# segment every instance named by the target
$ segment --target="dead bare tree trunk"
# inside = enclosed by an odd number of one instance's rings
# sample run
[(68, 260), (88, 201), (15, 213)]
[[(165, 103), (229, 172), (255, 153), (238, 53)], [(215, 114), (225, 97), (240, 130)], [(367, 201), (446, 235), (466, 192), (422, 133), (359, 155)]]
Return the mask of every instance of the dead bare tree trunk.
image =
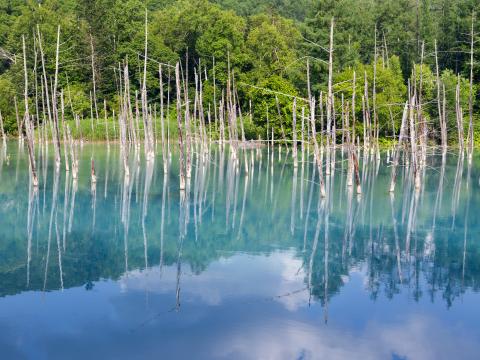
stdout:
[(294, 168), (298, 168), (297, 149), (297, 130), (296, 126), (297, 114), (296, 115), (297, 108), (296, 99), (295, 97), (293, 102), (292, 121), (292, 130), (293, 134), (292, 138), (293, 142), (293, 150)]
[(463, 113), (463, 109), (461, 108), (460, 97), (460, 75), (458, 75), (457, 78), (457, 83), (455, 93), (455, 102), (456, 118), (458, 133), (458, 139), (460, 151), (463, 153), (464, 147), (464, 132)]
[(469, 163), (471, 163), (473, 151), (473, 76), (474, 42), (474, 29), (475, 13), (473, 10), (472, 15), (471, 29), (470, 64), (470, 72), (469, 95), (469, 119), (468, 142), (468, 159)]
[(372, 94), (373, 117), (373, 127), (374, 141), (375, 141), (374, 145), (375, 151), (378, 151), (378, 138), (379, 134), (377, 114), (376, 93), (377, 68), (377, 26), (375, 23), (374, 55), (373, 75)]
[(441, 143), (443, 152), (446, 152), (447, 143), (446, 126), (446, 122), (445, 113), (442, 114), (441, 95), (441, 87), (439, 71), (438, 60), (437, 41), (435, 39), (435, 53), (436, 73), (437, 93), (437, 97), (438, 113), (440, 125), (441, 135)]
[(354, 148), (355, 146), (355, 141), (356, 133), (355, 129), (356, 123), (355, 109), (356, 91), (356, 73), (354, 69), (353, 76), (352, 96), (352, 106), (351, 104), (352, 112), (352, 136), (351, 140), (353, 144)]
[(17, 101), (17, 97), (15, 95), (14, 98), (14, 103), (16, 118), (17, 127), (18, 131), (18, 137), (19, 143), (20, 145), (23, 138), (22, 127), (23, 129), (23, 120), (20, 120), (19, 114)]
[[(325, 189), (325, 185), (323, 175), (323, 164), (321, 155), (319, 147), (316, 136), (315, 115), (315, 100), (313, 97), (310, 102), (310, 118), (312, 133), (313, 140), (314, 144), (315, 160), (316, 160), (319, 173), (320, 190), (320, 194), (322, 197), (326, 197)], [(328, 167), (328, 162), (327, 165)]]
[(94, 50), (93, 39), (92, 34), (90, 34), (91, 58), (92, 75), (93, 89), (93, 99), (97, 124), (99, 119), (96, 94), (96, 86), (95, 67), (95, 61), (94, 54), (95, 54)]
[(6, 147), (6, 135), (4, 129), (3, 118), (0, 110), (0, 129), (2, 138), (3, 146)]
[(104, 98), (104, 110), (105, 128), (105, 132), (107, 144), (107, 148), (110, 149), (109, 134), (108, 123), (107, 108), (106, 101)]
[(168, 173), (168, 157), (166, 144), (165, 139), (164, 113), (163, 90), (163, 86), (162, 67), (163, 66), (159, 65), (159, 76), (160, 98), (160, 114), (161, 130), (162, 152), (163, 165), (164, 169), (164, 173)]
[(64, 99), (63, 90), (62, 90), (60, 95), (61, 101), (61, 110), (62, 130), (63, 136), (64, 150), (65, 164), (65, 168), (66, 172), (70, 172), (68, 157), (68, 153), (66, 131), (65, 125), (64, 106)]
[(144, 141), (145, 153), (147, 161), (152, 161), (154, 158), (154, 144), (151, 123), (152, 119), (149, 115), (147, 93), (147, 69), (148, 47), (148, 13), (146, 9), (145, 14), (145, 33), (144, 56), (144, 63), (143, 76), (141, 97), (142, 105), (142, 114), (144, 130)]
[[(35, 159), (33, 145), (33, 129), (30, 125), (29, 113), (28, 96), (28, 77), (26, 57), (26, 52), (25, 39), (22, 35), (23, 52), (24, 64), (24, 77), (25, 81), (24, 94), (25, 110), (24, 121), (27, 138), (27, 145), (29, 156), (30, 169), (32, 177), (32, 183), (34, 187), (38, 187), (38, 179), (36, 169)], [(20, 137), (21, 135), (22, 128), (20, 129)], [(3, 131), (3, 125), (2, 127), (2, 133)]]
[(75, 147), (68, 124), (67, 123), (66, 128), (69, 145), (71, 162), (72, 164), (72, 177), (75, 181), (76, 180), (78, 175), (78, 161), (76, 155)]
[(181, 95), (180, 74), (179, 63), (177, 62), (175, 70), (176, 79), (176, 83), (177, 101), (176, 106), (177, 116), (178, 132), (179, 154), (179, 158), (180, 164), (179, 168), (180, 178), (180, 190), (184, 191), (186, 187), (185, 175), (184, 152), (183, 136), (182, 125), (181, 102)]
[(394, 156), (392, 170), (390, 186), (389, 192), (394, 192), (395, 188), (396, 180), (396, 169), (398, 165), (399, 155), (400, 157), (400, 152), (403, 140), (404, 140), (406, 123), (408, 114), (408, 100), (405, 104), (401, 125), (399, 137), (398, 141), (396, 145), (396, 149), (394, 151)]
[[(328, 77), (328, 86), (327, 103), (326, 101), (327, 109), (327, 140), (329, 136), (333, 136), (330, 133), (332, 121), (335, 121), (332, 119), (333, 105), (333, 55), (334, 47), (333, 43), (334, 25), (334, 18), (332, 17), (331, 21), (330, 32), (329, 55), (328, 72), (329, 70)], [(329, 171), (330, 165), (327, 160), (327, 171)]]
[(57, 93), (58, 81), (59, 59), (60, 35), (60, 26), (58, 26), (57, 35), (56, 58), (55, 69), (54, 90), (52, 96), (52, 101), (54, 109), (54, 127), (57, 146), (57, 153), (58, 165), (60, 165), (61, 159), (60, 136), (59, 127), (58, 106)]

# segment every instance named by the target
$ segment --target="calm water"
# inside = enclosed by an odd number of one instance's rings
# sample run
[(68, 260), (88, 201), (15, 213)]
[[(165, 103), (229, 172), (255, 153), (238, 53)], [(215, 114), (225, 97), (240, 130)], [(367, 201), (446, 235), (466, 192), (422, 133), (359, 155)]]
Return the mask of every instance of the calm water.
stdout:
[[(118, 151), (113, 145), (109, 153), (104, 145), (85, 145), (82, 154), (79, 182), (74, 182), (62, 169), (56, 174), (52, 163), (53, 147), (47, 159), (39, 159), (40, 185), (37, 192), (30, 191), (26, 152), (11, 142), (6, 153), (0, 155), (0, 355), (2, 359), (137, 359), (148, 358), (183, 359), (478, 359), (480, 348), (480, 257), (479, 190), (480, 158), (474, 158), (472, 166), (450, 153), (442, 167), (441, 156), (429, 156), (420, 191), (414, 190), (408, 168), (401, 168), (394, 198), (387, 192), (390, 175), (386, 153), (378, 162), (374, 158), (361, 162), (362, 197), (346, 189), (346, 165), (339, 151), (336, 155), (336, 168), (327, 179), (327, 199), (318, 196), (318, 177), (309, 161), (295, 171), (290, 157), (276, 153), (273, 161), (266, 150), (248, 152), (250, 171), (246, 176), (243, 153), (238, 167), (216, 148), (205, 163), (195, 160), (189, 190), (183, 199), (178, 192), (178, 161), (174, 153), (169, 172), (165, 177), (160, 153), (152, 166), (132, 163), (130, 180), (124, 179)], [(92, 189), (89, 172), (91, 156), (95, 159), (98, 182)]]

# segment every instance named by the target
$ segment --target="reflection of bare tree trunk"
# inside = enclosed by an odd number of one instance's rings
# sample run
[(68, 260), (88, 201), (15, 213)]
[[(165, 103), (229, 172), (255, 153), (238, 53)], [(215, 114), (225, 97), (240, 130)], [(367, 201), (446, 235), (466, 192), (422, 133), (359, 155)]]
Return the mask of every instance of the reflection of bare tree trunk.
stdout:
[[(273, 204), (273, 210), (271, 211), (272, 219), (276, 214), (278, 200), (280, 197), (280, 192), (282, 188), (282, 187), (284, 172), (286, 165), (287, 161), (287, 157), (286, 157), (283, 162), (282, 169), (281, 167), (280, 175), (277, 179), (278, 184), (278, 188), (276, 190), (275, 197), (274, 195), (272, 200)], [(273, 183), (273, 176), (272, 178), (272, 185)]]
[[(352, 220), (353, 216), (352, 209), (353, 190), (351, 186), (347, 186), (347, 204), (345, 224), (344, 235), (342, 245), (342, 262), (346, 261), (345, 260), (347, 243), (350, 244), (351, 238), (350, 238), (352, 227)], [(351, 174), (350, 174), (346, 176), (351, 176)], [(349, 170), (346, 171), (349, 172)]]
[(92, 212), (92, 234), (93, 234), (95, 230), (96, 218), (96, 182), (92, 181), (91, 186), (92, 206), (91, 204)]
[[(363, 154), (362, 163), (362, 175), (361, 186), (364, 187), (365, 187), (366, 180), (367, 182), (369, 172), (367, 171), (369, 168), (369, 160), (368, 153), (366, 147), (368, 145), (363, 145), (365, 146)], [(368, 189), (368, 183), (367, 185), (367, 191)]]
[(45, 150), (43, 160), (43, 164), (42, 168), (43, 172), (43, 203), (42, 212), (44, 215), (46, 208), (46, 187), (47, 183), (48, 167), (48, 141), (45, 141)]
[(122, 195), (121, 219), (124, 229), (124, 248), (125, 268), (125, 272), (129, 271), (128, 270), (128, 235), (129, 227), (130, 205), (130, 189), (132, 188), (130, 185), (130, 179), (129, 175), (125, 174), (124, 177)]
[(63, 238), (62, 242), (63, 250), (64, 252), (66, 248), (66, 243), (67, 223), (67, 213), (69, 198), (69, 192), (70, 176), (70, 172), (66, 172), (65, 179), (64, 199), (63, 216), (63, 223), (62, 232)]
[(187, 215), (186, 217), (187, 203), (188, 199), (186, 199), (185, 192), (181, 190), (180, 194), (179, 219), (179, 240), (177, 246), (177, 264), (176, 287), (176, 299), (175, 310), (179, 312), (181, 303), (180, 304), (181, 276), (182, 258), (183, 244), (186, 233)]
[(59, 272), (61, 289), (63, 292), (64, 287), (63, 282), (63, 278), (62, 261), (62, 257), (61, 252), (62, 254), (60, 242), (60, 236), (57, 221), (57, 219), (55, 219), (55, 228), (56, 236), (57, 250), (58, 258)]
[(270, 202), (273, 202), (273, 198), (274, 182), (274, 153), (273, 146), (272, 144), (272, 149), (270, 165)]
[(230, 217), (231, 195), (232, 197), (232, 185), (233, 181), (232, 180), (232, 176), (233, 162), (231, 158), (228, 159), (227, 166), (226, 174), (227, 180), (226, 178), (227, 185), (226, 200), (225, 204), (226, 208), (225, 215), (226, 213), (226, 219), (225, 226), (227, 230), (230, 218)]
[(472, 162), (469, 161), (468, 164), (467, 176), (466, 193), (466, 208), (464, 220), (464, 238), (463, 247), (462, 270), (462, 289), (463, 291), (465, 274), (466, 260), (467, 237), (468, 231), (468, 225), (469, 217), (470, 201), (471, 197), (470, 194), (471, 182), (470, 184), (471, 178), (471, 170)]
[(38, 193), (37, 188), (30, 183), (29, 188), (28, 212), (27, 215), (27, 288), (29, 287), (30, 279), (30, 272), (31, 252), (33, 229), (35, 218), (35, 212), (38, 205)]
[(390, 195), (390, 199), (392, 218), (392, 225), (394, 233), (395, 247), (397, 263), (397, 269), (400, 282), (402, 283), (402, 279), (401, 260), (401, 256), (399, 244), (399, 239), (397, 229), (397, 223), (394, 210), (394, 197), (392, 192)]
[(403, 191), (402, 210), (402, 215), (401, 220), (402, 226), (405, 222), (405, 219), (410, 198), (410, 191), (412, 184), (411, 167), (409, 166), (405, 166), (404, 171)]
[[(198, 240), (198, 221), (199, 223), (197, 209), (199, 206), (198, 202), (199, 194), (199, 167), (200, 157), (197, 152), (195, 167), (195, 171), (194, 192), (193, 194), (194, 220), (195, 242), (199, 241)], [(194, 110), (194, 115), (196, 112), (196, 110)], [(197, 149), (198, 147), (198, 141), (197, 144)]]
[(160, 274), (162, 274), (163, 263), (164, 259), (164, 230), (165, 208), (165, 204), (168, 180), (168, 176), (166, 172), (164, 172), (163, 186), (162, 193), (162, 205), (161, 216), (160, 237), (160, 265), (159, 263), (160, 270)]
[[(201, 166), (200, 171), (201, 176), (200, 179), (200, 189), (198, 194), (199, 198), (199, 223), (202, 224), (203, 216), (203, 210), (204, 212), (203, 206), (206, 201), (207, 195), (206, 187), (209, 183), (210, 177), (209, 166), (208, 168), (206, 163), (209, 150), (207, 140), (205, 139), (204, 150), (202, 158)], [(204, 134), (205, 137), (207, 136)]]
[(301, 165), (300, 188), (300, 220), (303, 220), (304, 204), (304, 172), (305, 168), (304, 163), (304, 155), (303, 134), (303, 129), (304, 125), (303, 118), (303, 113), (302, 115), (302, 156)]
[(357, 204), (350, 223), (349, 243), (348, 252), (349, 256), (351, 256), (353, 247), (353, 242), (354, 236), (356, 229), (356, 220), (358, 216), (359, 212), (361, 208), (361, 204), (359, 203), (361, 198), (357, 196)]
[(408, 218), (407, 229), (405, 248), (406, 252), (408, 258), (410, 254), (410, 245), (412, 233), (415, 232), (416, 215), (419, 195), (419, 193), (416, 189), (412, 189), (411, 194), (409, 214)]
[(452, 198), (452, 230), (455, 228), (456, 214), (458, 208), (460, 197), (460, 193), (462, 181), (464, 165), (464, 158), (463, 151), (459, 153), (458, 158), (454, 186)]
[(70, 205), (69, 217), (68, 226), (68, 233), (71, 233), (73, 222), (74, 214), (75, 202), (76, 192), (78, 187), (78, 183), (76, 179), (73, 179), (72, 182), (71, 198)]
[(294, 168), (292, 184), (293, 190), (292, 188), (291, 207), (291, 221), (290, 226), (291, 234), (293, 237), (294, 233), (295, 225), (296, 207), (296, 203), (297, 183), (297, 176), (298, 168), (295, 166)]
[(56, 167), (54, 171), (54, 181), (53, 186), (52, 201), (50, 217), (49, 226), (48, 236), (47, 251), (45, 266), (44, 280), (43, 291), (47, 290), (46, 289), (48, 274), (49, 257), (50, 253), (51, 242), (52, 232), (52, 228), (54, 224), (54, 220), (56, 223), (57, 209), (57, 199), (58, 191), (59, 171), (59, 167)]
[(250, 171), (252, 172), (251, 176), (252, 180), (252, 183), (253, 185), (254, 175), (253, 173), (255, 169), (255, 155), (254, 157), (255, 151), (259, 151), (257, 150), (259, 149), (255, 150), (252, 148), (250, 151)]
[[(235, 177), (235, 181), (234, 200), (233, 211), (232, 224), (231, 226), (233, 230), (235, 227), (236, 217), (237, 211), (238, 197), (239, 187), (239, 183), (238, 168), (236, 168), (234, 176)], [(233, 161), (235, 162), (239, 161), (237, 160), (239, 159), (235, 160)]]
[[(255, 150), (252, 149), (252, 172), (255, 164), (253, 158), (254, 151), (256, 153), (256, 157), (258, 161), (258, 176), (257, 183), (259, 187), (262, 177), (262, 173), (263, 173), (262, 169), (263, 152), (259, 149), (261, 148), (258, 148)], [(251, 189), (253, 189), (253, 183), (254, 177), (252, 173), (252, 182), (250, 186)]]
[(238, 239), (241, 235), (241, 233), (243, 224), (245, 209), (246, 200), (248, 187), (249, 180), (249, 176), (250, 175), (246, 174), (244, 182), (244, 188), (242, 204), (242, 208), (241, 213), (239, 226), (238, 233)]
[[(267, 159), (265, 172), (266, 176), (265, 185), (265, 189), (264, 194), (265, 192), (264, 204), (266, 205), (268, 198), (268, 194), (269, 176), (270, 156), (270, 145), (267, 144)], [(261, 176), (259, 176), (259, 181), (260, 183)], [(261, 175), (263, 172), (263, 171), (259, 171)]]
[(325, 303), (324, 312), (324, 321), (326, 325), (328, 322), (328, 288), (329, 274), (328, 270), (329, 252), (329, 210), (327, 205), (325, 217), (324, 251), (324, 299)]
[(190, 206), (191, 186), (190, 181), (187, 181), (187, 185), (186, 189), (184, 193), (185, 198), (184, 205), (185, 210), (184, 211), (183, 232), (183, 237), (187, 237), (186, 236), (188, 232), (188, 225), (190, 222)]
[(104, 186), (104, 199), (108, 198), (107, 197), (108, 187), (109, 169), (110, 153), (109, 148), (108, 148), (107, 152), (107, 156), (106, 165), (105, 163), (106, 170)]
[(311, 204), (313, 195), (313, 191), (315, 176), (315, 166), (313, 166), (312, 169), (312, 176), (310, 182), (309, 196), (308, 198), (307, 209), (305, 218), (304, 235), (304, 239), (303, 250), (305, 253), (306, 247), (306, 242), (308, 227), (308, 220), (309, 220)]
[[(215, 151), (214, 162), (209, 165), (209, 166), (213, 167), (213, 189), (211, 199), (211, 219), (212, 223), (213, 223), (215, 216), (215, 201), (217, 189), (217, 174), (216, 167), (218, 163), (218, 150), (216, 146), (215, 147)], [(208, 171), (212, 172), (212, 169)], [(207, 186), (207, 190), (208, 192), (208, 188)]]
[[(319, 203), (318, 209), (318, 213), (316, 229), (313, 242), (312, 249), (309, 261), (308, 274), (308, 278), (309, 300), (309, 305), (311, 301), (312, 291), (312, 281), (314, 261), (315, 255), (317, 250), (320, 231), (320, 227), (323, 214), (323, 211), (319, 211), (321, 206)], [(320, 198), (319, 201), (320, 203)], [(323, 200), (322, 203), (323, 205)], [(308, 218), (308, 213), (307, 216)]]
[[(142, 231), (143, 235), (144, 249), (145, 269), (148, 269), (148, 245), (146, 232), (145, 221), (147, 216), (148, 210), (148, 198), (150, 190), (151, 183), (153, 175), (153, 168), (154, 164), (153, 161), (146, 161), (146, 172), (145, 177), (144, 192), (142, 212)], [(152, 148), (154, 143), (151, 143)]]
[(373, 207), (375, 191), (376, 175), (375, 173), (375, 176), (373, 172), (374, 170), (374, 166), (376, 162), (373, 157), (373, 153), (371, 154), (372, 158), (371, 164), (372, 163), (370, 178), (370, 185), (369, 194), (370, 198), (369, 219), (369, 240), (372, 252), (372, 256), (373, 256), (374, 248), (373, 235), (372, 237), (373, 227)]
[(436, 218), (438, 211), (441, 207), (442, 200), (443, 196), (443, 186), (444, 182), (445, 172), (446, 157), (442, 155), (442, 162), (439, 180), (435, 202), (433, 215), (432, 234), (434, 234), (435, 227), (436, 223)]
[(181, 304), (180, 299), (181, 283), (180, 285), (181, 279), (181, 268), (182, 264), (181, 262), (182, 252), (183, 242), (183, 238), (181, 238), (180, 241), (178, 248), (177, 257), (177, 265), (176, 286), (176, 299), (175, 310), (178, 312), (180, 309)]

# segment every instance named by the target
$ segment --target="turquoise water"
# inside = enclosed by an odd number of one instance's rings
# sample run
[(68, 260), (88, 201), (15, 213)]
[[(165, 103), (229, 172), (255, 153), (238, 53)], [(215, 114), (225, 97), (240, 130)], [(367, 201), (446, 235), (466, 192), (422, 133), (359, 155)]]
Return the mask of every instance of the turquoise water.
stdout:
[[(125, 180), (118, 150), (113, 144), (108, 152), (105, 145), (85, 145), (80, 154), (80, 175), (76, 182), (61, 169), (55, 173), (51, 148), (48, 158), (38, 158), (40, 187), (34, 192), (29, 185), (27, 152), (12, 142), (0, 157), (0, 351), (2, 359), (133, 359), (154, 358), (177, 359), (477, 359), (480, 349), (480, 297), (479, 190), (480, 158), (474, 157), (472, 165), (449, 153), (444, 163), (439, 155), (428, 155), (420, 189), (415, 190), (408, 167), (400, 167), (395, 196), (388, 194), (390, 175), (387, 153), (360, 161), (363, 194), (359, 196), (346, 187), (346, 163), (337, 151), (334, 170), (326, 179), (327, 199), (319, 198), (318, 179), (311, 157), (295, 170), (290, 155), (248, 149), (249, 171), (246, 175), (243, 152), (237, 165), (226, 152), (214, 147), (205, 161), (194, 156), (190, 187), (183, 198), (178, 190), (178, 161), (175, 152), (165, 176), (160, 152), (148, 167), (142, 157), (131, 163), (130, 178)], [(90, 181), (90, 159), (95, 158), (97, 182), (93, 188)]]

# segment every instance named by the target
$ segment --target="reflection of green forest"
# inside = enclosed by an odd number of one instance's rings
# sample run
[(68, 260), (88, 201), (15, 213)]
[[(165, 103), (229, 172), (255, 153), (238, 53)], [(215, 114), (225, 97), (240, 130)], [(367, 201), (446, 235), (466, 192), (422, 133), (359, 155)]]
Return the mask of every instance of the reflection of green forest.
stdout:
[[(431, 158), (425, 177), (424, 185), (416, 200), (401, 174), (393, 203), (397, 229), (397, 238), (393, 226), (391, 200), (388, 194), (389, 168), (381, 165), (377, 175), (375, 166), (366, 166), (362, 197), (349, 196), (339, 160), (330, 197), (320, 204), (315, 184), (309, 203), (312, 166), (304, 167), (303, 198), (302, 203), (302, 168), (298, 169), (295, 201), (292, 205), (294, 173), (290, 159), (275, 160), (273, 177), (264, 151), (260, 172), (258, 159), (245, 187), (247, 179), (242, 170), (232, 179), (227, 155), (222, 163), (219, 152), (213, 153), (202, 178), (201, 166), (193, 170), (189, 199), (189, 212), (187, 232), (182, 248), (182, 262), (187, 263), (195, 273), (202, 273), (214, 260), (239, 252), (268, 254), (275, 249), (296, 249), (298, 258), (303, 258), (307, 284), (310, 273), (312, 294), (323, 302), (341, 290), (344, 276), (354, 267), (367, 267), (367, 287), (372, 297), (383, 296), (391, 297), (408, 287), (414, 298), (440, 296), (449, 304), (468, 287), (478, 291), (480, 276), (480, 248), (475, 240), (480, 231), (476, 213), (480, 204), (478, 194), (478, 167), (472, 168), (467, 190), (467, 166), (465, 162), (457, 206), (452, 207), (455, 190), (456, 157), (447, 160), (442, 196), (437, 195), (440, 161)], [(180, 202), (177, 182), (175, 157), (164, 196), (164, 180), (162, 167), (159, 159), (153, 172), (148, 199), (148, 211), (145, 219), (147, 259), (145, 253), (142, 219), (146, 171), (143, 162), (141, 171), (130, 178), (130, 212), (126, 254), (124, 240), (125, 228), (121, 218), (124, 192), (117, 151), (112, 149), (109, 155), (98, 146), (84, 148), (71, 231), (68, 231), (72, 190), (65, 192), (65, 172), (61, 169), (58, 184), (57, 212), (53, 217), (49, 247), (49, 231), (54, 183), (53, 170), (50, 165), (45, 188), (42, 173), (35, 210), (30, 250), (31, 258), (28, 271), (28, 237), (27, 233), (29, 196), (25, 154), (17, 158), (16, 147), (11, 146), (9, 164), (3, 157), (0, 178), (0, 297), (30, 290), (54, 290), (60, 288), (60, 257), (64, 288), (84, 285), (102, 279), (118, 279), (125, 271), (159, 265), (161, 255), (165, 266), (173, 265), (178, 260)], [(88, 175), (89, 160), (94, 153), (98, 179), (95, 203), (92, 196)], [(161, 244), (162, 200), (165, 204), (163, 248)], [(318, 238), (315, 242), (318, 213), (321, 217)], [(325, 234), (325, 220), (328, 219), (328, 243)], [(95, 204), (95, 228), (93, 228), (93, 204)], [(308, 223), (304, 246), (305, 222), (308, 216)], [(62, 244), (65, 225), (65, 250)]]

